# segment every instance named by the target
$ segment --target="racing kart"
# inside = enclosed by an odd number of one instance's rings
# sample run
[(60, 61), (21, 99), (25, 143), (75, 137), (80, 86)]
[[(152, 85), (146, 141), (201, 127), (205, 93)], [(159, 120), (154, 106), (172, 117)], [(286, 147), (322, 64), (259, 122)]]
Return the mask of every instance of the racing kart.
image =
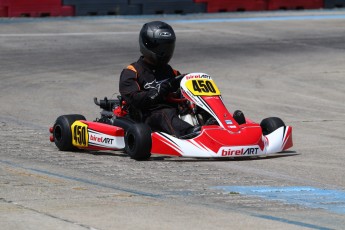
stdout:
[(50, 141), (54, 143), (60, 151), (74, 151), (79, 149), (88, 150), (123, 150), (132, 158), (138, 160), (146, 160), (153, 154), (159, 154), (182, 157), (210, 158), (258, 156), (272, 154), (284, 151), (293, 146), (292, 135), (292, 127), (288, 126), (278, 117), (270, 117), (262, 120), (260, 124), (256, 123), (245, 117), (240, 113), (230, 113), (225, 106), (219, 89), (211, 77), (204, 73), (189, 73), (191, 74), (177, 76), (174, 81), (180, 81), (180, 97), (169, 97), (171, 102), (178, 103), (180, 110), (180, 118), (193, 125), (202, 126), (199, 131), (181, 137), (177, 137), (157, 130), (153, 130), (147, 125), (142, 122), (140, 111), (131, 108), (120, 96), (116, 99), (107, 100), (106, 96), (103, 100), (94, 99), (95, 104), (102, 108), (101, 117), (93, 121), (87, 121), (84, 116), (76, 114), (59, 116), (50, 130)]

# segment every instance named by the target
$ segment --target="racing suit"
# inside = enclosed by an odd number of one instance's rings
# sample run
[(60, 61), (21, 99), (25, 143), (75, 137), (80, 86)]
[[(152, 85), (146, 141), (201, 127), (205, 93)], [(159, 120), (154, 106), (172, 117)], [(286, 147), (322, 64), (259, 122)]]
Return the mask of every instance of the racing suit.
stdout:
[[(176, 77), (180, 73), (167, 64), (163, 66), (156, 67), (152, 66), (143, 60), (141, 56), (138, 61), (133, 63), (123, 70), (120, 77), (119, 87), (119, 91), (122, 97), (129, 105), (137, 110), (139, 110), (142, 115), (142, 121), (149, 125), (153, 131), (162, 131), (178, 137), (185, 135), (192, 132), (193, 126), (179, 118), (178, 115), (177, 105), (165, 101), (165, 95), (160, 94), (161, 89), (159, 83), (163, 80)], [(168, 91), (174, 92), (179, 88), (179, 84), (172, 84)]]

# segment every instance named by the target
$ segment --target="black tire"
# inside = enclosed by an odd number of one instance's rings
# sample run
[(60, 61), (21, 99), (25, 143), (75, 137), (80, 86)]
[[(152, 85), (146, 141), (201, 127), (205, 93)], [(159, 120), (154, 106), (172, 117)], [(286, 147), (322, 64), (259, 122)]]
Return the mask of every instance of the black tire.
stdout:
[(285, 125), (285, 124), (280, 118), (276, 117), (268, 117), (270, 118), (266, 118), (261, 121), (260, 125), (262, 129), (263, 135), (267, 135), (271, 133), (281, 127), (284, 127)]
[(145, 124), (141, 123), (137, 124), (133, 124), (127, 131), (126, 129), (125, 138), (125, 151), (132, 159), (139, 160), (146, 160), (150, 158), (151, 154), (152, 141), (151, 134), (151, 130), (149, 126)]
[(80, 120), (86, 120), (86, 118), (82, 115), (76, 114), (72, 114), (70, 115), (63, 115), (58, 117), (53, 127), (53, 135), (55, 144), (61, 152), (62, 151), (73, 151), (78, 149), (76, 147), (72, 145), (72, 135), (71, 126), (75, 121)]

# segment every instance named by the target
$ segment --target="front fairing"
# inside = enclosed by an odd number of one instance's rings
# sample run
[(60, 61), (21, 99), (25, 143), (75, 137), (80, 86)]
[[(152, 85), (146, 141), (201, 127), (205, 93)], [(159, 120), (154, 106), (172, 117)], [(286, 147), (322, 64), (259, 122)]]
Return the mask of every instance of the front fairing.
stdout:
[(282, 151), (292, 146), (292, 128), (288, 126), (282, 127), (268, 135), (264, 136), (260, 125), (251, 121), (246, 118), (246, 124), (239, 125), (225, 106), (218, 88), (209, 75), (202, 73), (192, 73), (185, 76), (181, 81), (180, 85), (183, 96), (187, 99), (206, 111), (216, 119), (219, 125), (203, 126), (200, 135), (191, 139), (180, 139), (165, 133), (159, 132), (152, 133), (152, 153), (188, 157), (229, 157), (248, 156), (270, 154)]
[(292, 146), (292, 128), (289, 126), (281, 127), (268, 135), (262, 135), (261, 127), (258, 125), (241, 125), (240, 132), (233, 132), (218, 126), (212, 125), (214, 126), (203, 126), (201, 134), (194, 138), (190, 139), (180, 139), (165, 133), (159, 132), (152, 133), (152, 154), (159, 154), (184, 157), (198, 157), (202, 158), (225, 157), (240, 157), (257, 156), (277, 153), (286, 150)]
[(243, 127), (240, 132), (234, 132), (215, 125), (213, 126), (203, 126), (201, 134), (194, 138), (190, 139), (180, 139), (162, 132), (156, 132), (152, 134), (152, 153), (171, 155), (189, 157), (223, 157), (255, 155), (261, 154), (265, 152), (266, 140), (262, 135), (261, 128), (259, 127)]
[(217, 120), (218, 124), (223, 128), (229, 130), (233, 132), (239, 132), (239, 126), (237, 122), (233, 118), (231, 113), (227, 109), (224, 104), (221, 94), (217, 86), (209, 75), (202, 73), (192, 73), (185, 76), (181, 81), (180, 85), (183, 96), (194, 103), (198, 106), (206, 111)]

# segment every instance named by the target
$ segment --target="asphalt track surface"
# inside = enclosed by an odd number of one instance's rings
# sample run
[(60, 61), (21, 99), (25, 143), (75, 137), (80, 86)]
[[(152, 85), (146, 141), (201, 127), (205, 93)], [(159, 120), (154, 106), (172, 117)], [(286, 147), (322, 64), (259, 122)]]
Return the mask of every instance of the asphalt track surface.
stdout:
[[(338, 206), (338, 211), (303, 203), (299, 197), (304, 199), (303, 190), (326, 189), (341, 192), (345, 191), (345, 140), (344, 136), (345, 120), (345, 54), (345, 11), (304, 11), (296, 12), (221, 14), (171, 16), (74, 18), (50, 19), (0, 19), (0, 153), (0, 229), (343, 229), (345, 225), (344, 196), (330, 203), (317, 193), (311, 195), (321, 203), (327, 203), (327, 207)], [(258, 122), (267, 117), (277, 116), (293, 127), (294, 147), (288, 153), (272, 157), (244, 159), (210, 160), (189, 159), (154, 156), (149, 161), (139, 162), (132, 160), (122, 152), (60, 152), (49, 140), (48, 129), (59, 115), (74, 113), (84, 114), (90, 121), (98, 117), (100, 111), (93, 103), (93, 97), (114, 97), (118, 92), (119, 75), (124, 67), (138, 58), (138, 32), (143, 23), (152, 20), (163, 20), (168, 22), (176, 29), (177, 45), (171, 64), (182, 72), (205, 72), (213, 76), (220, 89), (229, 110), (241, 109), (247, 117)], [(247, 186), (276, 192), (278, 199), (248, 194), (228, 186)], [(278, 197), (281, 191), (272, 188), (294, 191), (293, 196), (297, 201), (293, 203)], [(222, 191), (214, 186), (224, 186)]]

